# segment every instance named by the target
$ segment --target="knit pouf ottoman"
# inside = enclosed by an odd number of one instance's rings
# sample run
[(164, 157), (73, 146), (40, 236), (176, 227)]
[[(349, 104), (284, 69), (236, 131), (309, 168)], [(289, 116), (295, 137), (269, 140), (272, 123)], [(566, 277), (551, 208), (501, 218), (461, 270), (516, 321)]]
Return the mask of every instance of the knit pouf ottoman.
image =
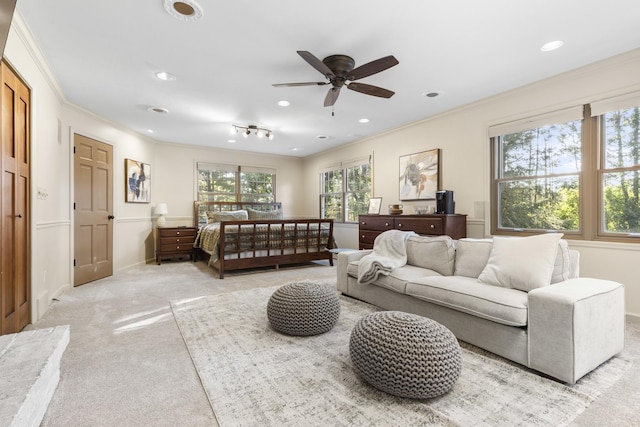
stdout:
[(436, 321), (417, 315), (396, 311), (381, 311), (366, 315), (356, 324), (351, 334), (349, 347), (351, 359), (358, 371), (367, 382), (378, 389), (396, 396), (421, 399), (436, 397), (449, 391), (455, 383), (461, 371), (461, 352), (460, 347), (453, 333)]
[(312, 282), (292, 282), (277, 289), (270, 298), (267, 307), (267, 317), (273, 329), (284, 334), (299, 336), (306, 336), (322, 334), (331, 330), (336, 323), (340, 313), (340, 301), (337, 292), (328, 286)]

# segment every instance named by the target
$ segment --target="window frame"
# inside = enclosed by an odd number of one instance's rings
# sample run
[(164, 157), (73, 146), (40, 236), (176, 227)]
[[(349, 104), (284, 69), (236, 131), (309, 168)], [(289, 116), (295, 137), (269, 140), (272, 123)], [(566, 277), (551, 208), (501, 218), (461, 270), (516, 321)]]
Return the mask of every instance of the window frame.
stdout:
[[(600, 103), (594, 102), (583, 105), (584, 113), (582, 120), (581, 141), (581, 167), (578, 175), (579, 183), (579, 226), (579, 230), (544, 230), (504, 228), (499, 227), (499, 191), (502, 148), (500, 141), (500, 129), (509, 129), (506, 133), (522, 131), (527, 128), (514, 129), (513, 124), (497, 125), (495, 129), (489, 128), (490, 157), (490, 195), (491, 217), (490, 231), (492, 235), (508, 235), (527, 236), (553, 232), (563, 233), (567, 239), (632, 243), (640, 243), (640, 233), (610, 232), (605, 231), (604, 217), (605, 213), (604, 178), (605, 174), (612, 171), (640, 170), (640, 164), (630, 168), (605, 168), (606, 137), (603, 122), (605, 112), (628, 108), (640, 105), (640, 91), (630, 97), (628, 93), (620, 97), (622, 101), (607, 99)], [(521, 123), (536, 123), (535, 119), (523, 119)], [(553, 113), (548, 113), (545, 118), (553, 117)], [(629, 102), (637, 102), (629, 107)]]
[[(350, 210), (348, 204), (349, 194), (361, 194), (368, 195), (366, 206), (362, 212), (355, 211), (355, 215), (366, 214), (368, 211), (368, 198), (372, 197), (373, 191), (373, 173), (372, 156), (368, 156), (345, 162), (332, 165), (322, 169), (319, 174), (319, 183), (320, 187), (319, 198), (319, 212), (320, 218), (326, 218), (326, 206), (324, 202), (326, 197), (331, 196), (335, 197), (339, 195), (341, 204), (340, 211), (340, 220), (334, 218), (334, 222), (349, 224), (355, 224), (358, 222), (357, 218), (353, 221), (348, 221), (348, 217)], [(369, 181), (369, 188), (364, 190), (353, 190), (349, 188), (349, 170), (355, 168), (363, 166), (368, 165)], [(341, 189), (340, 193), (324, 193), (325, 183), (325, 173), (338, 172), (342, 173), (341, 184)]]
[[(249, 196), (254, 193), (242, 193), (242, 173), (258, 173), (271, 174), (273, 191), (271, 194), (271, 202), (277, 201), (276, 194), (276, 188), (277, 170), (273, 168), (236, 165), (223, 164), (204, 162), (196, 162), (196, 200), (239, 202), (250, 202), (253, 200), (247, 200), (242, 196)], [(199, 187), (200, 181), (200, 170), (219, 171), (229, 172), (234, 174), (234, 192), (202, 192)], [(207, 198), (201, 198), (201, 194), (208, 194)]]

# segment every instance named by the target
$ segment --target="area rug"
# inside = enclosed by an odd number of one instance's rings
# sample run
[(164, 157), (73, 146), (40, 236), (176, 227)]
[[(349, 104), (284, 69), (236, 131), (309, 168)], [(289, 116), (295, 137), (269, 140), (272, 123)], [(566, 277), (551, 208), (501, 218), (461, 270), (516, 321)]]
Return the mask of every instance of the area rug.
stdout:
[(569, 425), (606, 387), (618, 380), (625, 370), (625, 362), (612, 359), (601, 375), (598, 369), (584, 379), (585, 386), (569, 387), (527, 371), (518, 366), (493, 359), (462, 347), (463, 368), (457, 383), (449, 393), (435, 399), (419, 400), (398, 398), (379, 391), (364, 382), (355, 371), (350, 359), (348, 344), (352, 328), (361, 317), (376, 310), (374, 306), (341, 296), (341, 313), (337, 325), (328, 333), (312, 337), (293, 337), (280, 334), (270, 328), (266, 315), (266, 306), (269, 298), (276, 288), (260, 288), (171, 303), (173, 313), (220, 426), (407, 426), (515, 426), (519, 425), (556, 426)]

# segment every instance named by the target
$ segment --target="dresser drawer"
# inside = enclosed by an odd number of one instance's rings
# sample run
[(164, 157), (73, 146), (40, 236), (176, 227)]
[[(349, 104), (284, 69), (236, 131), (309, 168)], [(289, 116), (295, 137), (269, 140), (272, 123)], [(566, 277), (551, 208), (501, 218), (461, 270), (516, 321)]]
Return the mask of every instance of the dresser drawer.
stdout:
[(363, 247), (363, 245), (368, 245), (372, 247), (375, 239), (380, 233), (381, 232), (375, 231), (359, 230), (359, 241), (360, 247)]
[(362, 217), (362, 215), (359, 219), (359, 227), (362, 231), (363, 229), (370, 230), (377, 230), (384, 231), (393, 229), (394, 227), (393, 219), (386, 217)]
[(441, 235), (443, 232), (443, 226), (442, 219), (438, 218), (395, 218), (395, 228), (404, 231), (413, 231), (418, 234), (429, 235)]
[(169, 237), (184, 237), (191, 236), (194, 238), (196, 234), (195, 228), (187, 227), (182, 228), (158, 228), (158, 233), (160, 238)]

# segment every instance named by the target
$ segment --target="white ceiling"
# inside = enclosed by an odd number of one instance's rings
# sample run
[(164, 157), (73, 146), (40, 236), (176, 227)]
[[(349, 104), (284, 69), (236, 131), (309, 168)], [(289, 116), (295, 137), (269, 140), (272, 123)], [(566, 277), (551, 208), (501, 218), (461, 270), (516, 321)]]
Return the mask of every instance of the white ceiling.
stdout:
[[(474, 101), (640, 47), (640, 2), (636, 0), (497, 0), (417, 1), (326, 0), (314, 3), (299, 0), (243, 1), (194, 0), (204, 10), (201, 19), (189, 22), (170, 16), (164, 9), (164, 0), (18, 0), (18, 9), (31, 29), (67, 101), (157, 140), (294, 156), (304, 156), (389, 130)], [(297, 55), (296, 50), (308, 50), (320, 59), (332, 54), (346, 54), (354, 58), (357, 66), (387, 55), (395, 55), (400, 65), (358, 81), (396, 91), (391, 99), (378, 98), (343, 89), (335, 106), (335, 116), (322, 104), (329, 86), (274, 88), (271, 83), (323, 81), (324, 77)], [(230, 124), (258, 125), (275, 131), (275, 140), (236, 137), (236, 144), (228, 143)], [(564, 40), (562, 49), (541, 53), (540, 46), (552, 40)], [(177, 80), (163, 83), (153, 75), (160, 70), (174, 74)], [(148, 107), (167, 108), (168, 114), (149, 113)], [(442, 92), (437, 98), (426, 98), (424, 92)], [(278, 107), (278, 100), (289, 100), (290, 107)], [(369, 118), (369, 124), (358, 123), (360, 118)]]

